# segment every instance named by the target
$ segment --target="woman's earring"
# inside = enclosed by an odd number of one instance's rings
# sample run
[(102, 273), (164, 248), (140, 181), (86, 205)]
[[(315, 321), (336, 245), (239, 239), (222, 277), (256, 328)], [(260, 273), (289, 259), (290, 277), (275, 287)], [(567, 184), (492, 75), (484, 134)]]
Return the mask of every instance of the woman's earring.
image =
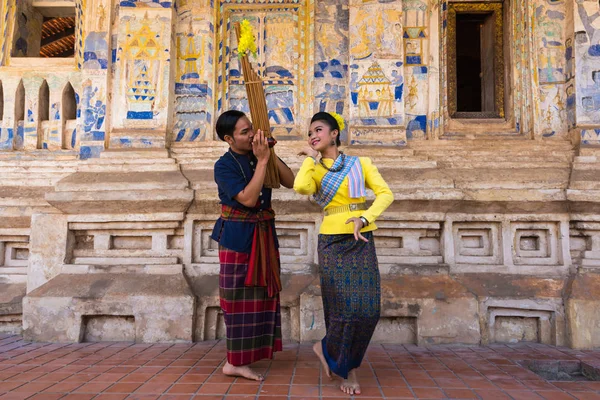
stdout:
[(335, 140), (332, 139), (331, 143), (330, 144), (331, 146), (335, 146), (336, 144)]

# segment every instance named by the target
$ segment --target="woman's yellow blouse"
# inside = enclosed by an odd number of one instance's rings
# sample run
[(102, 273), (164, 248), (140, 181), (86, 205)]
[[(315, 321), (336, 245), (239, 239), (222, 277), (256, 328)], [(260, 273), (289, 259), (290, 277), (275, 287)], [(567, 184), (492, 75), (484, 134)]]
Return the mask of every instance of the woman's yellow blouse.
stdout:
[[(320, 234), (353, 234), (354, 223), (345, 224), (349, 218), (362, 216), (369, 221), (369, 225), (361, 230), (361, 232), (373, 231), (377, 228), (374, 222), (389, 206), (394, 200), (393, 194), (369, 157), (359, 157), (365, 179), (366, 188), (373, 190), (377, 198), (367, 210), (360, 210), (345, 212), (324, 217), (320, 230)], [(308, 156), (304, 161), (295, 179), (294, 190), (300, 194), (307, 195), (314, 195), (320, 188), (321, 182), (328, 170)], [(366, 201), (365, 197), (357, 198), (349, 198), (348, 177), (346, 176), (331, 202), (326, 206), (325, 210), (354, 203), (362, 203)], [(334, 159), (323, 159), (324, 164), (329, 168), (333, 165)]]

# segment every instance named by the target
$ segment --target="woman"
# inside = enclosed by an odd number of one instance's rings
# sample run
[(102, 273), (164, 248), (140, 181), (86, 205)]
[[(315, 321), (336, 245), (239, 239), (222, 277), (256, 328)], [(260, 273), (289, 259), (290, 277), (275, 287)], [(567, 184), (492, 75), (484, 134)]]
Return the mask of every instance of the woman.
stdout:
[[(348, 156), (339, 151), (340, 140), (339, 136), (344, 127), (343, 119), (337, 114), (319, 112), (313, 116), (308, 135), (308, 147), (300, 153), (308, 156), (304, 161), (295, 179), (294, 188), (299, 194), (310, 195), (324, 208), (324, 218), (319, 233), (318, 250), (322, 295), (326, 328), (326, 335), (320, 343), (315, 343), (313, 349), (321, 361), (327, 375), (332, 371), (344, 379), (340, 389), (348, 394), (361, 394), (356, 372), (361, 363), (379, 318), (380, 312), (380, 279), (372, 231), (376, 229), (374, 222), (393, 201), (393, 194), (369, 158)], [(369, 208), (365, 203), (366, 188), (372, 189), (377, 198)]]
[[(216, 130), (219, 138), (229, 144), (229, 150), (215, 163), (214, 177), (217, 184), (222, 210), (211, 237), (219, 243), (220, 274), (219, 278), (220, 300), (226, 326), (227, 360), (223, 368), (223, 373), (232, 376), (240, 376), (254, 380), (263, 380), (262, 376), (250, 368), (250, 364), (260, 360), (272, 358), (274, 352), (282, 350), (280, 305), (279, 293), (281, 289), (279, 252), (274, 220), (274, 213), (271, 207), (271, 189), (263, 187), (270, 151), (267, 140), (260, 130), (255, 133), (249, 120), (241, 111), (230, 110), (224, 113), (216, 121)], [(294, 180), (293, 172), (278, 158), (277, 165), (282, 186), (291, 188)]]

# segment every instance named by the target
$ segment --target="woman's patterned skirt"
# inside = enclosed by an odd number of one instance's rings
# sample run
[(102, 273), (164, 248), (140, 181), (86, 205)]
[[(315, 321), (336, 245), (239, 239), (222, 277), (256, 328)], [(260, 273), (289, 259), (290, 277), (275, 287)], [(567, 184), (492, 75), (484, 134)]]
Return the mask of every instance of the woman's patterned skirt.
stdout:
[(360, 366), (380, 316), (380, 300), (381, 296), (380, 277), (372, 231), (362, 234), (369, 242), (356, 241), (353, 234), (319, 235), (318, 252), (322, 295), (326, 328), (326, 335), (322, 342), (323, 352), (330, 368), (337, 375), (347, 379), (349, 371)]

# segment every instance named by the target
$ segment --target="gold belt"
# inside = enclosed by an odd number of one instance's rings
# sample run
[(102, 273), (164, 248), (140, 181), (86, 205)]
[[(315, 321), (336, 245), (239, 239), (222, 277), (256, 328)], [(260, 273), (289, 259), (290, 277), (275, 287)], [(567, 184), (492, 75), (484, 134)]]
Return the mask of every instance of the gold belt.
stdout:
[(337, 214), (354, 211), (359, 210), (367, 210), (367, 204), (365, 203), (352, 203), (347, 205), (336, 207), (330, 208), (324, 211), (324, 215), (327, 216)]

